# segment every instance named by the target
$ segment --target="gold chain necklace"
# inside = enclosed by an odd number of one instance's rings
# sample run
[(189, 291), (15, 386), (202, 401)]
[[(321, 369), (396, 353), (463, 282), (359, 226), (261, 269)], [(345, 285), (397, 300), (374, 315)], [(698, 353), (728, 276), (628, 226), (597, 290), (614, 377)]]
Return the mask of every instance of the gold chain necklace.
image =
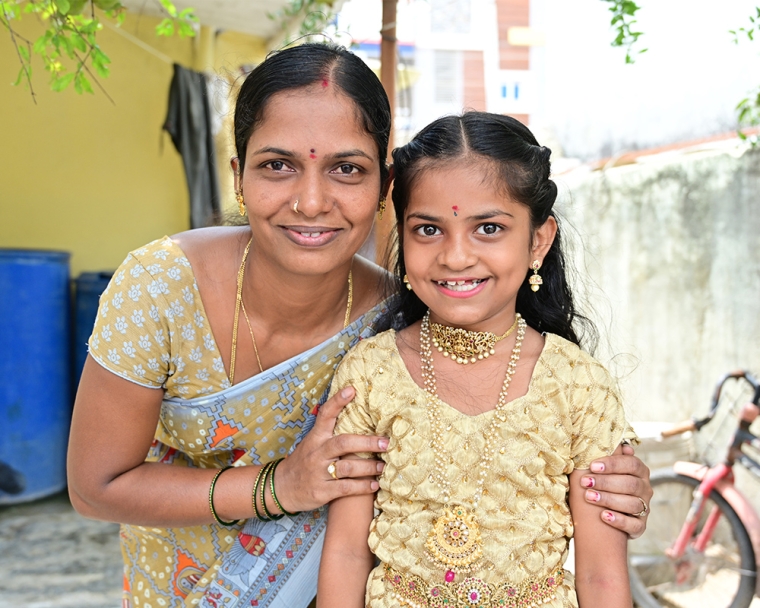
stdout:
[(445, 456), (439, 397), (438, 396), (431, 345), (429, 311), (423, 319), (420, 330), (420, 345), (421, 371), (425, 390), (432, 397), (427, 400), (427, 410), (432, 436), (431, 447), (435, 456), (435, 471), (429, 480), (437, 483), (442, 492), (443, 514), (434, 521), (425, 545), (428, 557), (438, 566), (445, 570), (444, 580), (448, 583), (453, 582), (457, 572), (468, 572), (482, 555), (482, 545), (479, 528), (475, 514), (482, 496), (487, 473), (493, 461), (495, 450), (494, 440), (498, 425), (505, 421), (508, 390), (520, 356), (520, 351), (527, 325), (518, 313), (516, 320), (517, 336), (492, 420), (485, 433), (486, 441), (478, 467), (477, 488), (473, 497), (471, 510), (462, 505), (450, 505), (451, 495), (451, 485), (446, 475), (448, 461)]
[[(246, 246), (243, 254), (237, 277), (237, 287), (236, 302), (233, 325), (232, 343), (230, 361), (230, 384), (234, 384), (239, 317), (241, 308), (248, 327), (253, 346), (254, 351), (260, 372), (263, 372), (263, 368), (249, 317), (243, 302), (242, 295), (245, 266), (252, 241), (252, 236)], [(353, 296), (353, 292), (352, 269), (350, 268), (348, 278), (348, 296), (343, 328), (348, 327), (352, 310)]]
[(505, 333), (499, 336), (491, 332), (478, 332), (470, 331), (460, 328), (455, 328), (434, 323), (430, 324), (432, 331), (432, 340), (434, 347), (446, 357), (451, 356), (452, 360), (460, 364), (475, 363), (479, 360), (487, 358), (495, 353), (494, 347), (496, 343), (511, 335), (517, 326), (519, 315), (516, 315), (514, 323)]

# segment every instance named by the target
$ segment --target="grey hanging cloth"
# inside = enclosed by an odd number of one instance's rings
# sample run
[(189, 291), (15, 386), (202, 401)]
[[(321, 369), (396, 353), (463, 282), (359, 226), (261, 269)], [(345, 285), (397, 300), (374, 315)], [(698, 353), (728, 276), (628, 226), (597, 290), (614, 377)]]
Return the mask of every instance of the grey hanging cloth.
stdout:
[(219, 211), (219, 187), (216, 167), (213, 135), (211, 125), (211, 114), (205, 75), (174, 63), (174, 73), (170, 89), (168, 110), (163, 129), (169, 133), (176, 148), (182, 157), (190, 199), (190, 219), (192, 228), (202, 227), (210, 224)]

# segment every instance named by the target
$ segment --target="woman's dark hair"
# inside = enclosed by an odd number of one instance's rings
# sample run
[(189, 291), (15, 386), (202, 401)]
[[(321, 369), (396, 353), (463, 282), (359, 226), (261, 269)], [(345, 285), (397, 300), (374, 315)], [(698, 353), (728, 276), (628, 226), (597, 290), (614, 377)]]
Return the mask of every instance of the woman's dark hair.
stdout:
[(385, 162), (391, 126), (390, 106), (385, 92), (378, 78), (362, 60), (344, 48), (333, 44), (309, 43), (273, 52), (247, 76), (241, 87), (236, 104), (234, 120), (235, 146), (242, 170), (244, 165), (248, 142), (258, 123), (262, 120), (267, 103), (273, 95), (284, 91), (302, 88), (318, 83), (330, 82), (355, 103), (358, 115), (366, 132), (372, 136), (377, 146), (381, 172), (381, 184), (386, 182), (388, 170)]
[[(531, 229), (535, 230), (546, 222), (549, 217), (556, 217), (553, 208), (557, 195), (557, 187), (550, 177), (550, 150), (538, 144), (530, 130), (518, 121), (508, 116), (472, 111), (460, 115), (440, 118), (421, 130), (408, 144), (393, 151), (394, 173), (393, 201), (397, 220), (398, 244), (395, 265), (396, 288), (400, 296), (399, 311), (408, 325), (423, 317), (427, 308), (414, 292), (402, 288), (401, 279), (406, 271), (403, 253), (403, 223), (412, 190), (419, 175), (426, 170), (451, 162), (472, 162), (481, 164), (491, 180), (514, 200), (525, 205), (530, 211)], [(566, 275), (560, 228), (540, 270), (544, 282), (538, 292), (531, 291), (528, 279), (532, 272), (527, 268), (525, 279), (518, 292), (516, 309), (536, 331), (554, 333), (580, 346), (580, 336), (594, 343), (596, 333), (591, 322), (577, 311)]]

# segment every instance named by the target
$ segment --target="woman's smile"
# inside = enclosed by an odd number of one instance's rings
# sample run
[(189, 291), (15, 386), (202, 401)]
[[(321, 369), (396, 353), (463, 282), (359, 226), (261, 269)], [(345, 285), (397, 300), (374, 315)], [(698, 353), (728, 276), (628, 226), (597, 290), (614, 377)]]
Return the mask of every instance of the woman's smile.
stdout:
[(300, 226), (282, 226), (283, 233), (293, 242), (299, 245), (307, 247), (320, 247), (332, 242), (339, 236), (341, 229), (316, 226), (312, 227)]

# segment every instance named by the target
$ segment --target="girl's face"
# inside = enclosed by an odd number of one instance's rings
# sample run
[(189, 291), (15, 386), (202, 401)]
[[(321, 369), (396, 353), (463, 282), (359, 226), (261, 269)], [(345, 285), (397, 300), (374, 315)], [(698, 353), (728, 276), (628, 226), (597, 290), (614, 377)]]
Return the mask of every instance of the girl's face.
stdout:
[[(319, 85), (278, 93), (268, 101), (261, 122), (255, 128), (248, 142), (245, 166), (240, 169), (233, 159), (233, 168), (236, 172), (236, 188), (242, 188), (256, 250), (284, 269), (302, 274), (320, 274), (346, 264), (369, 236), (380, 195), (380, 161), (375, 140), (362, 128), (354, 102), (331, 85)], [(298, 199), (297, 212), (292, 208)]]
[(479, 331), (504, 332), (514, 321), (517, 293), (534, 259), (543, 260), (556, 232), (556, 222), (551, 218), (531, 236), (530, 212), (526, 206), (511, 199), (496, 184), (483, 165), (475, 162), (463, 165), (450, 164), (442, 168), (424, 169), (413, 186), (403, 222), (404, 258), (408, 279), (415, 293), (430, 309), (432, 320), (444, 324)]

